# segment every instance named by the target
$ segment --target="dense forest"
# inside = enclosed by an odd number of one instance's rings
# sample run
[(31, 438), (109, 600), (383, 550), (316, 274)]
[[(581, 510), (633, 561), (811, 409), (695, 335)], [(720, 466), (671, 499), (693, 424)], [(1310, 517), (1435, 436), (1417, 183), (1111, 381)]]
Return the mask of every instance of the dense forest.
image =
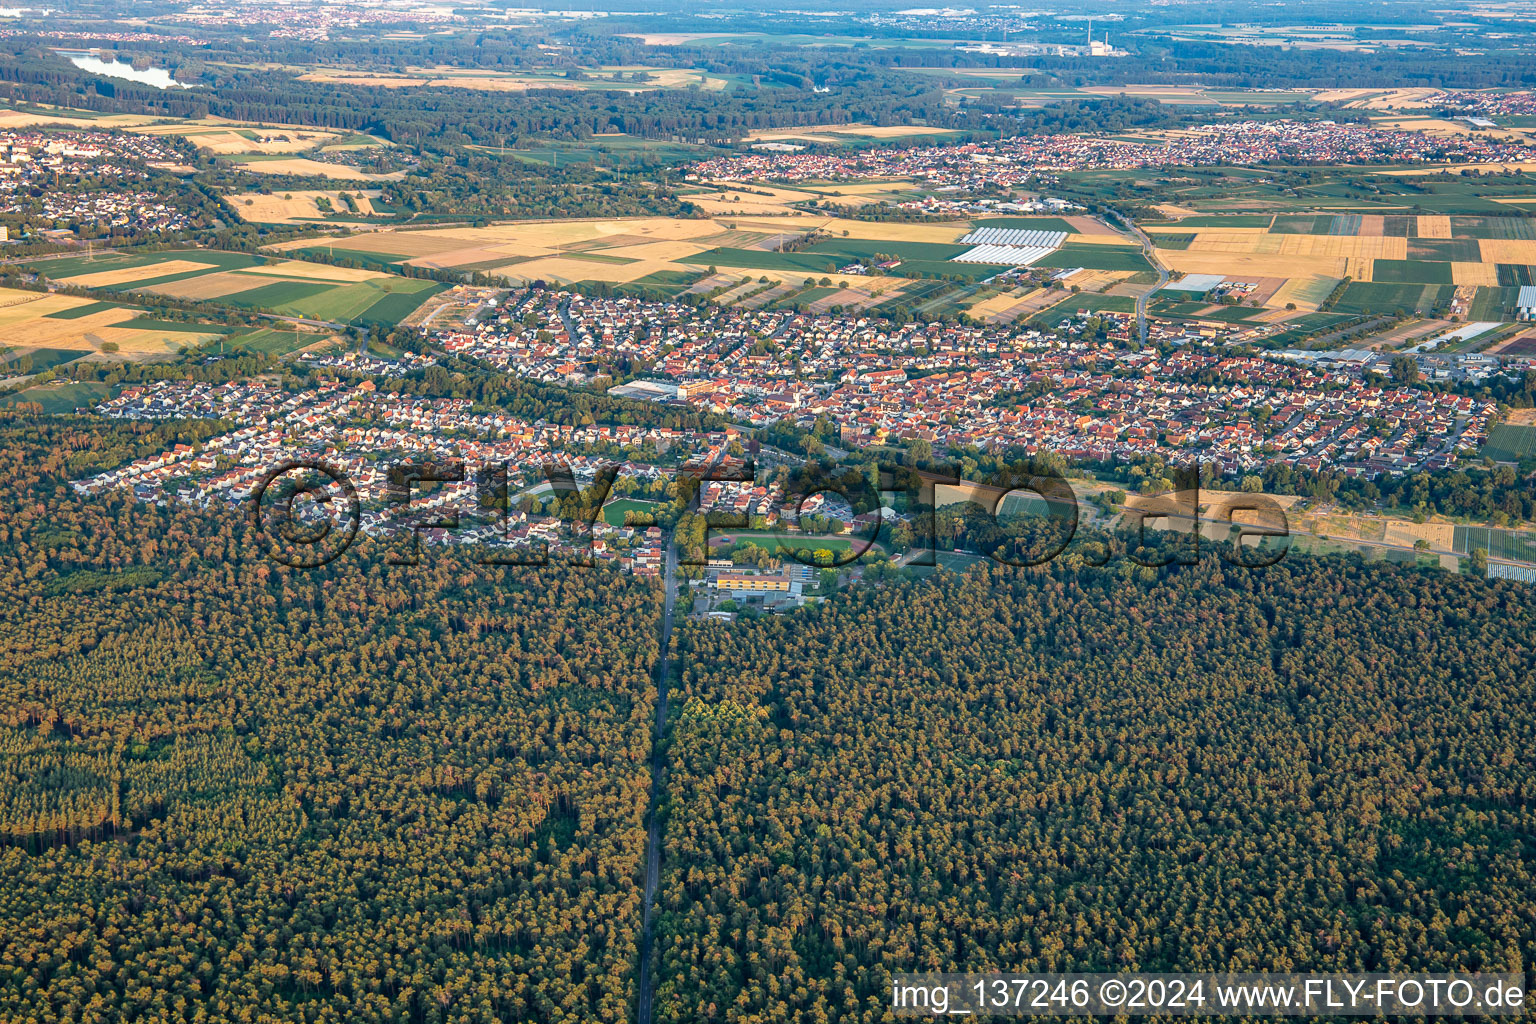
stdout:
[(1536, 669), (1531, 602), (1525, 588), (1442, 574), (1294, 558), (1264, 571), (1230, 569), (1213, 560), (1188, 570), (988, 570), (847, 592), (815, 611), (730, 624), (689, 624), (676, 639), (682, 675), (672, 705), (682, 707), (669, 747), (667, 842), (658, 925), (658, 1021), (887, 1020), (889, 972), (904, 970), (1521, 970), (1536, 954), (1536, 779), (1527, 753), (1536, 736), (1527, 683)]
[(73, 499), (62, 482), (79, 471), (196, 434), (196, 429), (11, 419), (0, 425), (0, 496), (12, 512), (0, 525), (0, 577), (14, 597), (0, 614), (0, 993), (0, 1019), (12, 1022), (202, 1019), (212, 1021), (618, 1021), (628, 1016), (638, 936), (658, 599), (655, 585), (606, 572), (487, 568), (449, 550), (417, 567), (385, 566), (382, 545), (359, 547), (327, 570), (295, 574), (264, 559), (241, 515)]
[[(679, 626), (664, 805), (664, 861), (657, 930), (658, 1021), (883, 1020), (889, 969), (1517, 969), (1536, 955), (1532, 743), (1533, 606), (1523, 586), (1443, 573), (1295, 557), (1268, 569), (1051, 566), (881, 580), (790, 616)], [(0, 577), (11, 592), (0, 625), (0, 1018), (11, 1021), (163, 1019), (360, 1021), (621, 1021), (633, 1014), (660, 595), (655, 584), (599, 570), (486, 568), (454, 549), (435, 549), (415, 567), (385, 565), (386, 545), (368, 541), (325, 569), (296, 573), (266, 561), (242, 514), (75, 498), (68, 479), (219, 430), (213, 422), (138, 424), (9, 415), (0, 422)]]

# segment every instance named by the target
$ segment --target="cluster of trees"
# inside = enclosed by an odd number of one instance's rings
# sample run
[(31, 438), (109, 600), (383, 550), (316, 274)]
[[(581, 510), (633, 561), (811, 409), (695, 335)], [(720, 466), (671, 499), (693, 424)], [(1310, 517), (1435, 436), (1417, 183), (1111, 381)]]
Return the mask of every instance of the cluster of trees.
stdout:
[(994, 569), (849, 591), (812, 611), (733, 624), (688, 622), (678, 633), (680, 717), (670, 740), (656, 1000), (657, 1021), (887, 1020), (889, 973), (908, 970), (1521, 970), (1536, 952), (1535, 775), (1524, 752), (1536, 738), (1536, 716), (1517, 681), (1536, 669), (1531, 602), (1521, 586), (1296, 557), (1265, 571), (1229, 569), (1216, 562), (1156, 575), (1053, 566), (1033, 572)]
[(0, 578), (13, 595), (0, 619), (0, 975), (0, 1019), (21, 1022), (163, 1019), (361, 1021), (621, 1021), (632, 1011), (638, 945), (659, 602), (656, 585), (599, 569), (504, 569), (477, 565), (467, 552), (433, 549), (419, 566), (387, 566), (385, 544), (361, 543), (328, 567), (305, 574), (271, 564), (240, 512), (162, 509), (117, 496), (81, 501), (64, 484), (82, 469), (195, 437), (197, 425), (157, 426), (11, 417), (0, 422)]

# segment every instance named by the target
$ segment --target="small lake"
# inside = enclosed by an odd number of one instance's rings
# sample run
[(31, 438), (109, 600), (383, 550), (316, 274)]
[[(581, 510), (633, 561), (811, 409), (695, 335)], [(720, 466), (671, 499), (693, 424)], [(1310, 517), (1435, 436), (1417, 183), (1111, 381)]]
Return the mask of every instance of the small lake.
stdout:
[(153, 67), (142, 70), (135, 69), (130, 63), (116, 60), (108, 61), (102, 60), (94, 52), (84, 51), (59, 50), (60, 55), (64, 56), (77, 67), (97, 75), (132, 81), (161, 89), (186, 88), (183, 84), (176, 82), (168, 70)]

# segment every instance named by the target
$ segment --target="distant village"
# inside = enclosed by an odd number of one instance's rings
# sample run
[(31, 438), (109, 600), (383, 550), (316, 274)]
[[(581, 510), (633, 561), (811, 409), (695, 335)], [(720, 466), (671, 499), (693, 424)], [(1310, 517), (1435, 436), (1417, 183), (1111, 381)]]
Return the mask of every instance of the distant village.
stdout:
[(1292, 164), (1384, 164), (1430, 162), (1459, 163), (1536, 160), (1536, 146), (1480, 135), (1439, 136), (1354, 123), (1279, 120), (1210, 124), (1178, 131), (1177, 138), (1136, 140), (1094, 135), (1038, 135), (1009, 137), (993, 141), (929, 146), (910, 149), (749, 154), (715, 158), (691, 166), (689, 176), (695, 180), (732, 181), (765, 180), (779, 181), (846, 180), (873, 177), (916, 178), (931, 187), (983, 190), (1023, 186), (1050, 172), (1178, 166), (1255, 165), (1270, 162)]
[[(153, 166), (172, 166), (185, 158), (172, 141), (152, 135), (89, 131), (46, 131), (34, 129), (0, 129), (0, 213), (17, 215), (44, 228), (119, 230), (131, 232), (185, 230), (191, 223), (172, 198), (131, 187), (135, 183), (149, 180)], [(82, 181), (115, 187), (81, 187)]]

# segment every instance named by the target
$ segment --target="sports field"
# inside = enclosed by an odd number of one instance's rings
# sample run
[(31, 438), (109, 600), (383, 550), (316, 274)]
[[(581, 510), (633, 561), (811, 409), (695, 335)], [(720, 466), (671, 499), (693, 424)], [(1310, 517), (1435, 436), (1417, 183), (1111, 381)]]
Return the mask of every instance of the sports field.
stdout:
[[(208, 302), (333, 323), (393, 326), (445, 286), (430, 281), (408, 278), (373, 270), (336, 267), (303, 261), (212, 250), (183, 250), (42, 260), (31, 266), (61, 284), (124, 293), (143, 292), (192, 301)], [(131, 318), (131, 314), (122, 314), (109, 310), (79, 318), (87, 326)]]

